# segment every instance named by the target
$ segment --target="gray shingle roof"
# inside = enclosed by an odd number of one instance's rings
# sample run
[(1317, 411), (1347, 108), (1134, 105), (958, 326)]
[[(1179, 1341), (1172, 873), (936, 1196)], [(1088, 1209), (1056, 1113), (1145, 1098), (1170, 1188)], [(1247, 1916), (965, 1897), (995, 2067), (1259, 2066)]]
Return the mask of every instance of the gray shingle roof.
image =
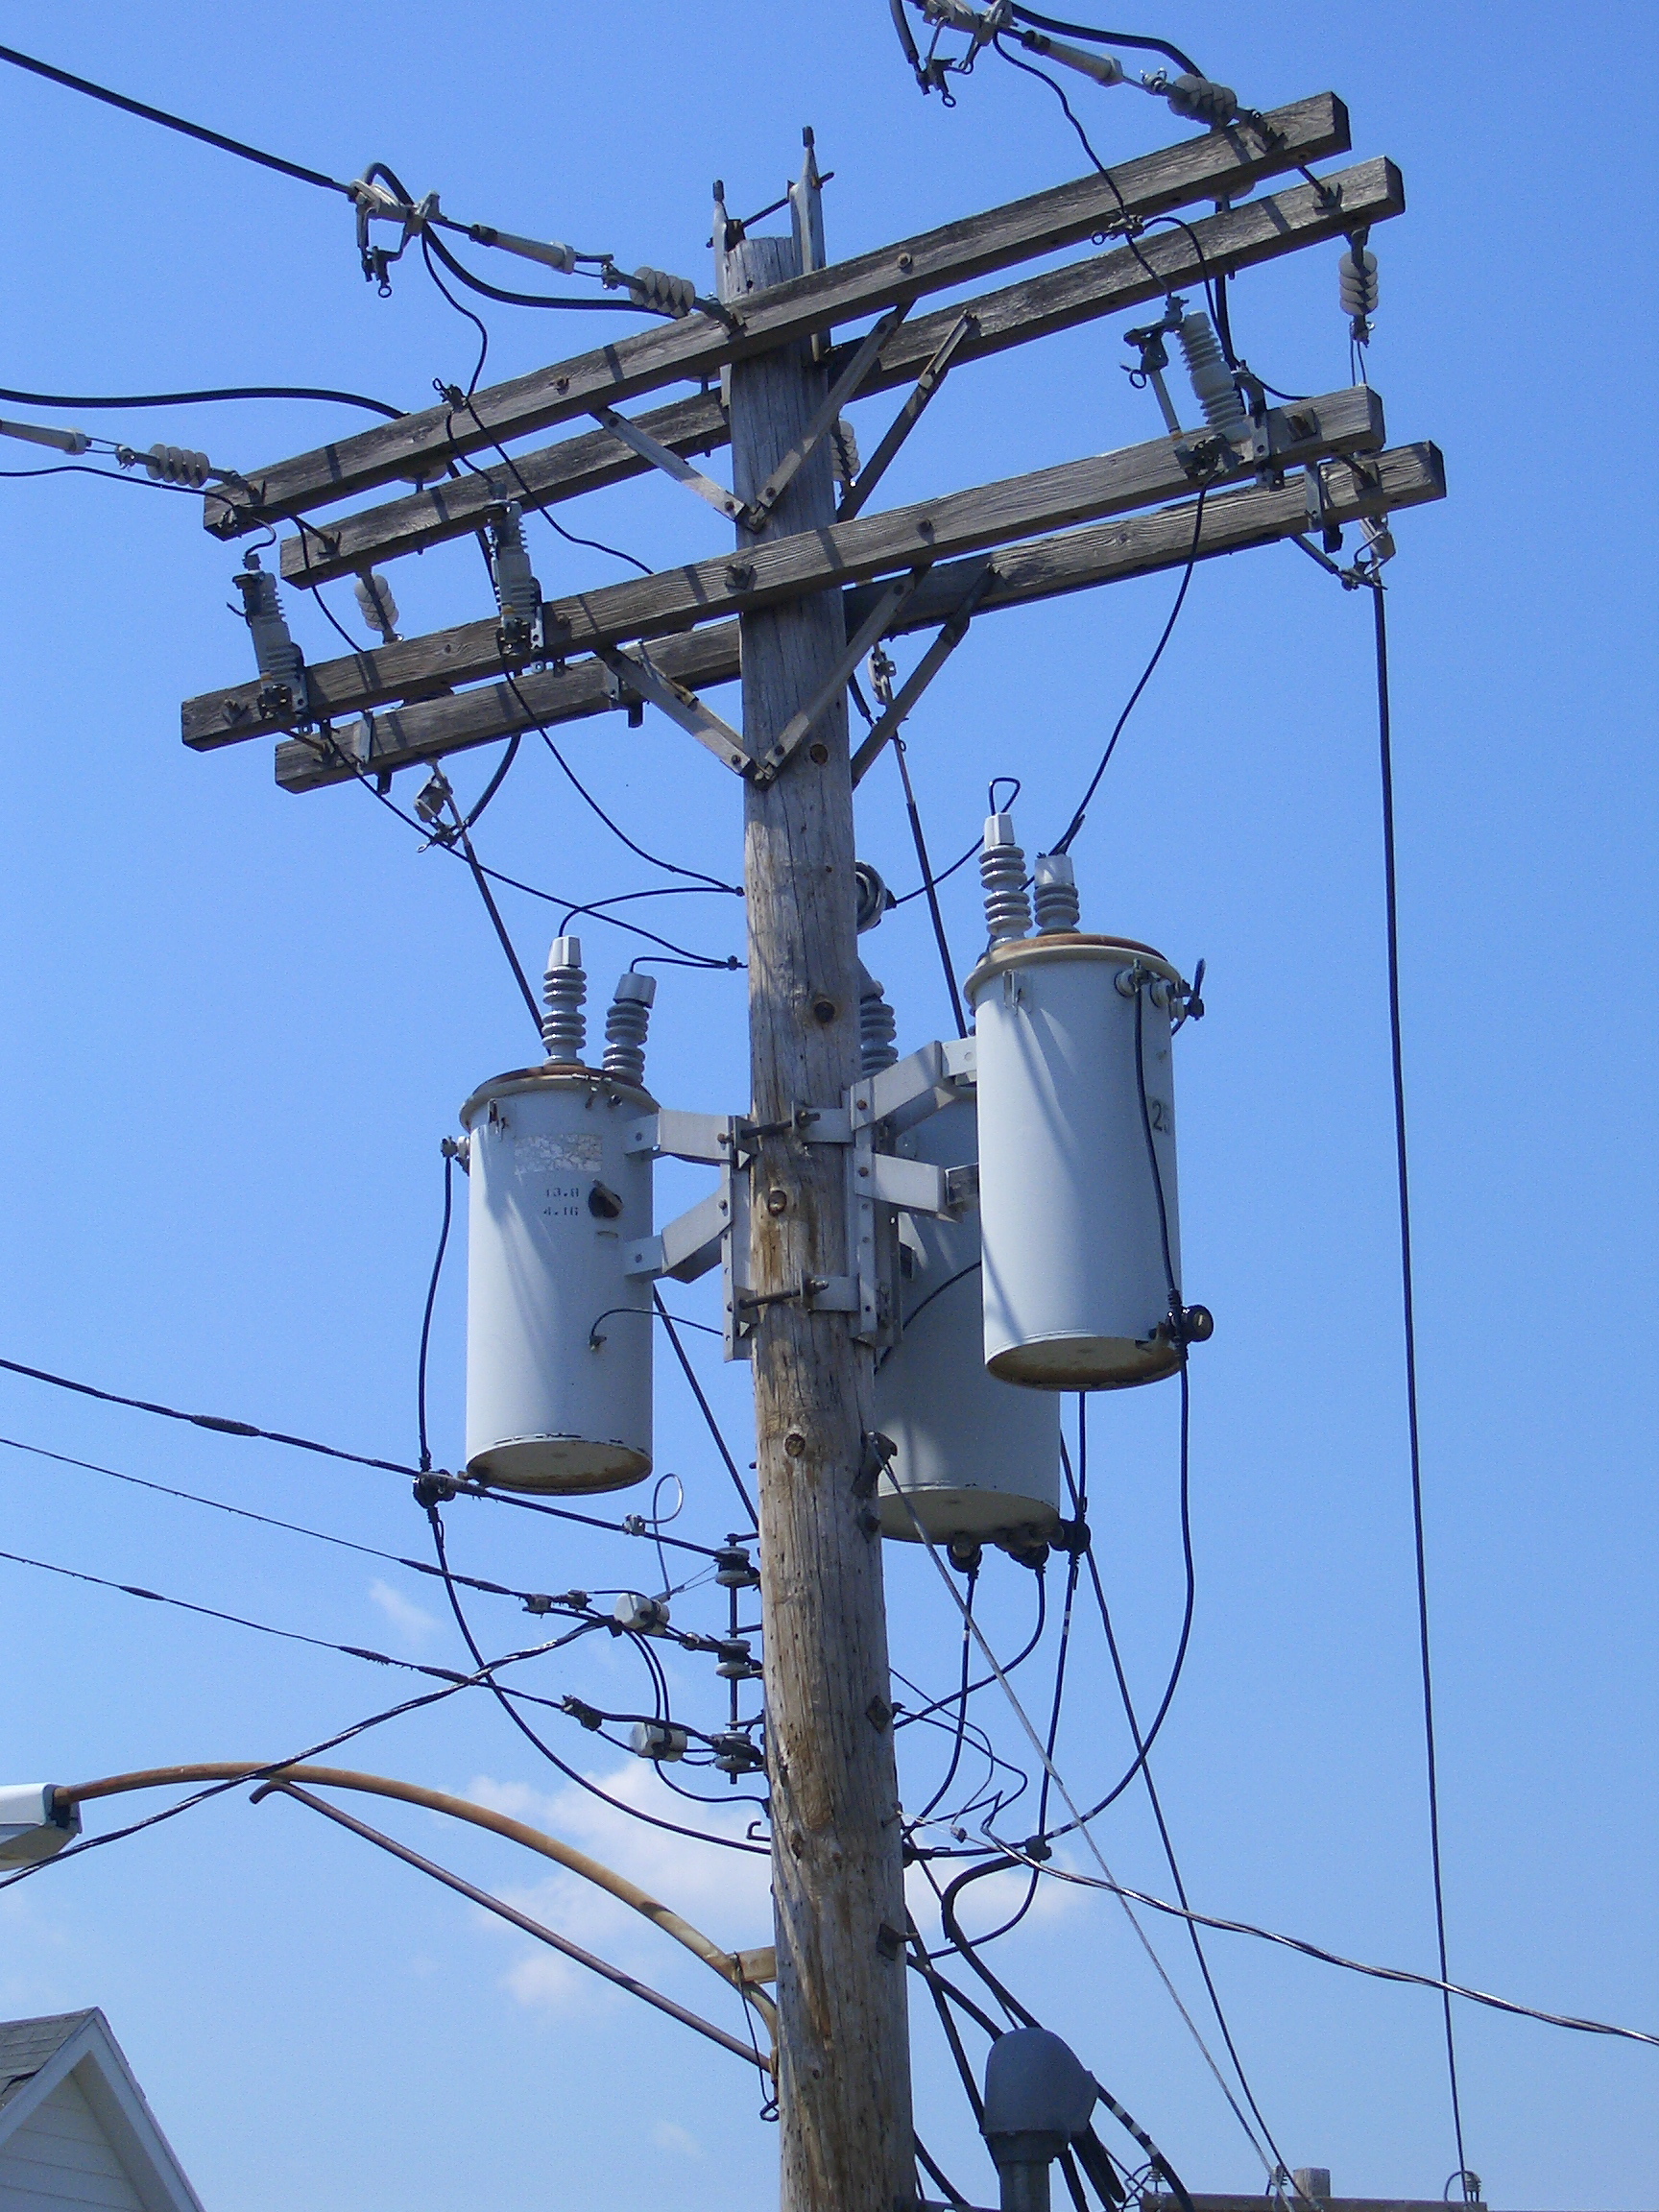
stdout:
[(90, 2008), (65, 2014), (0, 2023), (0, 2108), (95, 2014)]

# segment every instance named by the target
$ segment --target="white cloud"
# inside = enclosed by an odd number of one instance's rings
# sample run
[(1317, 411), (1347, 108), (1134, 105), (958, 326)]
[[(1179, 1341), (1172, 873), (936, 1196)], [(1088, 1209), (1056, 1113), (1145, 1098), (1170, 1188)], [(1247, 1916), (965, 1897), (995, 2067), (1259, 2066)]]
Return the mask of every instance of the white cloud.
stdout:
[(441, 1625), (436, 1619), (399, 1591), (377, 1577), (370, 1584), (369, 1597), (394, 1629), (408, 1643), (421, 1647)]
[(658, 2148), (690, 2159), (701, 2159), (704, 2154), (702, 2145), (685, 2130), (670, 2121), (659, 2120), (652, 2125), (651, 2139)]
[[(524, 1784), (476, 1776), (464, 1794), (554, 1835), (638, 1885), (725, 1948), (736, 1949), (765, 1944), (772, 1931), (768, 1861), (653, 1829), (622, 1808), (633, 1807), (712, 1833), (744, 1839), (752, 1806), (689, 1806), (667, 1790), (653, 1768), (642, 1763), (589, 1777), (620, 1802), (611, 1806), (568, 1782), (548, 1792)], [(519, 1909), (611, 1962), (722, 2019), (726, 2013), (711, 1973), (628, 1906), (576, 1874), (525, 1857), (524, 1872), (537, 1865), (541, 1877), (496, 1891)], [(504, 1976), (504, 1984), (523, 2006), (565, 2015), (620, 2002), (600, 1980), (544, 1947), (522, 1952)]]

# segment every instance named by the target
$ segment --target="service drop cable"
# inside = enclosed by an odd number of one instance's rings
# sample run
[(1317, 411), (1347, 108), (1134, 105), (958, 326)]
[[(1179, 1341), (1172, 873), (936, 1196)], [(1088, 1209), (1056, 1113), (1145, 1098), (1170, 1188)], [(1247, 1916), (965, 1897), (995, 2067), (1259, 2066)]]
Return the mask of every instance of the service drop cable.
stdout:
[(431, 1469), (427, 1416), (427, 1375), (431, 1324), (452, 1221), (454, 1149), (446, 1142), (444, 1151), (444, 1193), (441, 1230), (423, 1308), (418, 1357), (417, 1392), (419, 1460), (422, 1475)]
[(390, 420), (399, 420), (406, 411), (373, 397), (329, 388), (273, 386), (254, 386), (212, 389), (137, 396), (48, 395), (0, 387), (0, 399), (33, 406), (124, 410), (244, 400), (285, 399), (338, 403), (359, 407)]
[(0, 1891), (61, 1865), (92, 1850), (108, 1846), (162, 1824), (228, 1791), (312, 1761), (380, 1725), (442, 1702), (486, 1680), (497, 1668), (540, 1653), (536, 1651), (510, 1654), (470, 1675), (385, 1708), (298, 1752), (208, 1785), (172, 1805), (119, 1829), (81, 1839), (49, 1857), (34, 1862), (0, 1879)]
[[(1046, 1863), (1041, 1868), (1048, 1878), (1080, 1887), (1103, 1890), (1169, 1916), (1219, 1932), (1247, 1936), (1298, 1953), (1315, 1960), (1376, 1979), (1434, 1990), (1515, 2016), (1576, 2032), (1614, 2037), (1659, 2048), (1659, 2033), (1549, 2011), (1464, 1985), (1407, 1970), (1358, 1961), (1301, 1938), (1250, 1924), (1195, 1911), (1118, 1884)], [(1008, 1845), (1007, 1855), (1028, 1865), (1036, 1863), (1022, 1857), (1021, 1845)]]
[[(1071, 1816), (1075, 1827), (1101, 1870), (1107, 1887), (1117, 1887), (1094, 1835), (1044, 1747), (1043, 1743), (976, 1623), (968, 1624), (1019, 1722)], [(1185, 2003), (1180, 1996), (1127, 1899), (1122, 1899), (1124, 1910), (1145, 1953), (1258, 2156), (1271, 2176), (1273, 2163), (1262, 2147)], [(962, 1598), (906, 1494), (900, 1492), (922, 1542), (959, 1613), (962, 1609)]]
[(0, 1369), (84, 1396), (230, 1435), (270, 1441), (323, 1456), (410, 1477), (416, 1477), (421, 1471), (401, 1463), (358, 1454), (287, 1433), (272, 1431), (247, 1423), (214, 1415), (195, 1413), (112, 1392), (1, 1357)]
[[(685, 1838), (757, 1856), (770, 1857), (769, 1847), (690, 1829), (661, 1818), (613, 1796), (561, 1758), (530, 1726), (513, 1703), (491, 1679), (489, 1685), (508, 1718), (553, 1767), (587, 1792), (641, 1822)], [(443, 1522), (435, 1506), (427, 1506), (427, 1516), (452, 1613), (464, 1643), (481, 1667), (478, 1646), (464, 1613), (454, 1578), (448, 1568)]]
[[(1384, 880), (1388, 1002), (1397, 1182), (1406, 1388), (1431, 1849), (1438, 1961), (1442, 1985), (1449, 1976), (1442, 1864), (1424, 1518), (1400, 979), (1396, 850), (1385, 605), (1382, 580), (1372, 577)], [(1442, 1987), (1442, 1999), (1448, 2075), (1459, 2176), (1467, 2175), (1450, 1987)]]

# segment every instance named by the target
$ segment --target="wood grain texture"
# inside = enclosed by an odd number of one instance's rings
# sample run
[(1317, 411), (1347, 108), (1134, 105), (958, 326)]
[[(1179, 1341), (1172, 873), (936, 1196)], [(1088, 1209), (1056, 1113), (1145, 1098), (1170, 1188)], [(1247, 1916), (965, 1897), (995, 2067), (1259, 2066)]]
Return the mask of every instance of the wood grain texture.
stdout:
[[(1192, 541), (1190, 504), (1038, 540), (999, 552), (978, 613), (1023, 605), (1184, 564)], [(373, 752), (376, 766), (397, 769), (494, 741), (532, 723), (506, 685), (498, 684), (373, 716)], [(1282, 541), (1309, 527), (1304, 486), (1294, 478), (1284, 487), (1240, 487), (1207, 500), (1199, 556), (1203, 561)], [(1407, 509), (1445, 497), (1444, 466), (1437, 448), (1425, 442), (1374, 456), (1375, 489), (1338, 467), (1328, 471), (1332, 520), (1351, 524), (1366, 514)], [(738, 625), (728, 620), (652, 646), (652, 661), (663, 672), (698, 690), (735, 681), (740, 671)], [(610, 702), (598, 662), (586, 661), (518, 680), (517, 687), (534, 717), (552, 724), (607, 711)], [(317, 741), (293, 739), (276, 746), (276, 781), (296, 793), (351, 780), (352, 772)], [(937, 565), (897, 622), (897, 633), (924, 629), (945, 618), (958, 597), (969, 570), (959, 562)], [(844, 594), (848, 632), (854, 631), (878, 587), (859, 587)], [(336, 733), (348, 758), (366, 760), (370, 752), (360, 724), (352, 724)]]
[[(886, 2212), (914, 2199), (907, 2019), (902, 1953), (880, 1935), (905, 1926), (880, 1547), (854, 1491), (873, 1384), (871, 1354), (854, 1341), (849, 1318), (784, 1301), (760, 1307), (753, 1342), (778, 1984), (781, 2198), (784, 2212)], [(770, 1124), (805, 1103), (838, 1103), (858, 1075), (858, 1014), (852, 793), (844, 696), (770, 786), (744, 785), (753, 1114)], [(782, 1211), (753, 1205), (752, 1277), (759, 1296), (849, 1271), (845, 1150), (771, 1136), (751, 1169), (756, 1190), (783, 1193)], [(831, 672), (846, 638), (839, 592), (830, 589), (747, 613), (740, 620), (745, 743), (758, 757)], [(827, 388), (806, 345), (733, 366), (731, 394), (736, 489), (750, 500), (802, 432)], [(768, 536), (794, 542), (833, 517), (830, 450), (822, 446), (801, 467), (753, 550), (764, 559)], [(740, 301), (745, 283), (776, 283), (795, 255), (792, 241), (756, 238), (729, 258), (728, 296)]]
[(710, 379), (725, 366), (834, 325), (1069, 246), (1086, 237), (1197, 201), (1238, 198), (1260, 180), (1349, 150), (1348, 118), (1342, 103), (1327, 92), (1273, 111), (1258, 125), (1238, 123), (1016, 202), (769, 288), (746, 301), (736, 333), (700, 312), (477, 393), (465, 410), (438, 406), (247, 473), (252, 502), (236, 501), (223, 533), (233, 536), (423, 469), (438, 477), (451, 454), (470, 452), (679, 381)]
[[(1194, 483), (1187, 460), (1197, 434), (1184, 434), (782, 538), (748, 536), (733, 554), (543, 604), (548, 649), (563, 657), (683, 631), (724, 615), (748, 613), (822, 590), (1182, 496)], [(396, 698), (409, 699), (500, 673), (496, 619), (491, 618), (316, 664), (306, 671), (312, 714), (322, 720)], [(1300, 403), (1282, 417), (1287, 427), (1279, 466), (1352, 451), (1376, 451), (1383, 443), (1382, 402), (1368, 386)], [(184, 702), (181, 711), (184, 743), (204, 750), (286, 726), (259, 716), (257, 680)], [(1209, 474), (1217, 487), (1251, 470), (1248, 435)]]
[[(1392, 218), (1405, 211), (1404, 184), (1393, 162), (1378, 158), (1306, 184), (1142, 237), (1138, 253), (1123, 246), (963, 302), (978, 325), (953, 356), (956, 367), (1155, 299), (1209, 274), (1230, 274)], [(555, 504), (644, 472), (648, 465), (608, 432), (587, 434), (514, 457), (517, 475), (498, 465), (412, 495), (315, 525), (281, 542), (281, 574), (305, 584), (329, 581), (473, 530), (490, 509), (514, 496), (535, 507)], [(905, 385), (919, 375), (963, 309), (955, 306), (902, 325), (861, 387), (863, 397)], [(729, 429), (717, 397), (709, 392), (640, 416), (639, 426), (683, 456), (709, 452), (728, 443)], [(849, 351), (842, 348), (829, 357), (832, 376)]]

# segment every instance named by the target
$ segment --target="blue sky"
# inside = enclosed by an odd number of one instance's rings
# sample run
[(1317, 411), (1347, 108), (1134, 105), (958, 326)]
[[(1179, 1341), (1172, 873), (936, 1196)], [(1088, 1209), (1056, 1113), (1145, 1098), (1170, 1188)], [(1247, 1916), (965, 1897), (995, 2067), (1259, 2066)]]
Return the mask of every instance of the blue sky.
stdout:
[[(1149, 23), (1262, 108), (1332, 86), (1348, 100), (1356, 158), (1386, 153), (1402, 165), (1408, 213), (1376, 233), (1383, 299), (1371, 353), (1393, 441), (1432, 438), (1446, 453), (1451, 498), (1402, 517), (1390, 574), (1404, 987), (1417, 1242), (1425, 1471), (1453, 1974), (1559, 2011), (1659, 2029), (1654, 1901), (1652, 579), (1639, 454), (1655, 397), (1635, 107), (1653, 40), (1628, 11), (1176, 7)], [(3, 1355), (172, 1404), (236, 1415), (397, 1459), (413, 1452), (416, 1337), (440, 1204), (439, 1141), (483, 1077), (524, 1052), (523, 1010), (466, 875), (351, 788), (300, 798), (275, 788), (261, 746), (197, 757), (180, 747), (177, 703), (249, 665), (246, 634), (226, 609), (235, 558), (198, 529), (190, 502), (77, 477), (0, 482), (7, 637)], [(1077, 847), (1086, 923), (1209, 960), (1209, 1017), (1179, 1047), (1188, 1294), (1218, 1316), (1193, 1359), (1198, 1609), (1158, 1777), (1193, 1903), (1364, 1958), (1431, 1970), (1433, 1958), (1405, 1452), (1369, 613), (1289, 548), (1210, 565)], [(0, 1895), (0, 2011), (103, 2004), (208, 2207), (335, 2200), (428, 2212), (466, 2189), (507, 2202), (583, 2201), (621, 2184), (705, 2212), (761, 2206), (772, 2193), (773, 2135), (743, 2069), (297, 1809), (238, 1794)], [(0, 9), (7, 41), (338, 175), (388, 158), (415, 189), (500, 226), (703, 276), (710, 179), (745, 209), (777, 196), (811, 122), (832, 253), (854, 252), (1077, 174), (1078, 151), (1048, 93), (990, 61), (943, 108), (911, 87), (879, 2), (276, 11)], [(421, 406), (433, 378), (466, 378), (474, 339), (411, 265), (387, 301), (362, 282), (344, 204), (9, 72), (0, 84), (9, 223), (1, 382), (45, 392), (143, 392), (237, 381), (334, 384)], [(0, 1564), (10, 1631), (1, 1770), (68, 1780), (180, 1760), (281, 1756), (391, 1702), (398, 1683), (343, 1658)], [(1329, 2165), (1342, 2193), (1438, 2196), (1455, 2164), (1435, 2001), (1217, 1936), (1210, 1957), (1253, 2088), (1290, 2163)], [(911, 760), (934, 850), (958, 853), (978, 830), (987, 779), (1022, 777), (1021, 829), (1034, 848), (1063, 825), (1165, 618), (1172, 583), (1159, 578), (979, 624), (912, 725)], [(428, 1583), (359, 1558), (0, 1448), (4, 1547), (311, 1634), (449, 1665), (458, 1654)], [(1469, 2161), (1505, 2207), (1651, 2206), (1659, 2157), (1652, 2053), (1458, 2008)], [(1261, 2170), (1116, 1906), (1062, 1890), (1000, 1949), (1006, 1973), (1166, 2148), (1191, 2186), (1250, 2189)], [(0, 1434), (419, 1556), (422, 1519), (397, 1480), (0, 1381)], [(963, 372), (947, 388), (882, 492), (893, 503), (1149, 437), (1153, 409), (1101, 325)], [(767, 1934), (756, 1863), (681, 1845), (584, 1800), (488, 1707), (463, 1698), (364, 1740), (365, 1767), (492, 1796), (658, 1887), (724, 1941)], [(1091, 1424), (1098, 1551), (1127, 1663), (1143, 1698), (1162, 1682), (1180, 1612), (1173, 1391), (1100, 1404)], [(727, 875), (740, 864), (730, 781), (674, 729), (618, 717), (569, 733), (569, 757), (612, 813), (666, 856)], [(661, 880), (614, 843), (532, 745), (481, 830), (485, 857), (510, 874), (590, 899)], [(385, 1824), (729, 2025), (721, 1992), (507, 1846), (388, 1811)], [(1320, 393), (1348, 382), (1334, 249), (1248, 276), (1234, 291), (1240, 348), (1273, 382)], [(651, 1075), (667, 1100), (712, 1110), (741, 1104), (741, 981), (664, 972)], [(649, 1555), (477, 1504), (451, 1515), (456, 1564), (517, 1588), (649, 1579)], [(353, 426), (342, 410), (254, 404), (94, 419), (35, 412), (249, 469)], [(660, 482), (621, 488), (564, 519), (658, 565), (720, 549), (723, 526)], [(1097, 1623), (1080, 1623), (1059, 1757), (1079, 1795), (1117, 1770), (1125, 1743)], [(732, 1495), (675, 1375), (660, 1366), (658, 1464), (683, 1474), (685, 1527), (718, 1537)], [(866, 942), (909, 1047), (949, 1022), (921, 904)], [(923, 2136), (972, 2196), (993, 2185), (929, 2022), (916, 2015)], [(955, 1638), (925, 1558), (888, 1559), (898, 1661), (943, 1689)], [(410, 633), (485, 611), (465, 546), (402, 564), (392, 579)], [(447, 1271), (434, 1342), (433, 1437), (441, 1460), (460, 1452), (464, 1248)], [(1109, 160), (1179, 135), (1163, 107), (1128, 91), (1078, 95)], [(890, 764), (860, 794), (860, 849), (903, 890), (915, 882)], [(490, 377), (590, 341), (587, 325), (493, 310)], [(1142, 1807), (1128, 1795), (1101, 1824), (1100, 1846), (1123, 1880), (1165, 1894), (1167, 1875)], [(735, 901), (688, 897), (656, 910), (685, 942), (721, 953), (741, 944)], [(638, 1693), (615, 1652), (547, 1662), (541, 1688), (624, 1702)], [(1007, 1651), (1022, 1638), (1031, 1587), (1010, 1562), (985, 1575), (987, 1631)], [(600, 555), (533, 538), (550, 590), (623, 572)], [(516, 941), (539, 968), (553, 910), (507, 896)], [(718, 1409), (744, 1437), (746, 1378), (706, 1362)], [(529, 1625), (504, 1600), (478, 1600), (485, 1641), (508, 1646)], [(589, 930), (596, 996), (633, 948)], [(568, 1726), (557, 1746), (587, 1772), (621, 1763)], [(1154, 1931), (1172, 1978), (1202, 2019), (1190, 1955)], [(960, 955), (974, 938), (967, 875), (946, 913)], [(293, 610), (315, 659), (330, 635), (313, 608)], [(680, 1698), (701, 1711), (711, 1683), (682, 1668)], [(891, 402), (856, 414), (867, 451)]]

